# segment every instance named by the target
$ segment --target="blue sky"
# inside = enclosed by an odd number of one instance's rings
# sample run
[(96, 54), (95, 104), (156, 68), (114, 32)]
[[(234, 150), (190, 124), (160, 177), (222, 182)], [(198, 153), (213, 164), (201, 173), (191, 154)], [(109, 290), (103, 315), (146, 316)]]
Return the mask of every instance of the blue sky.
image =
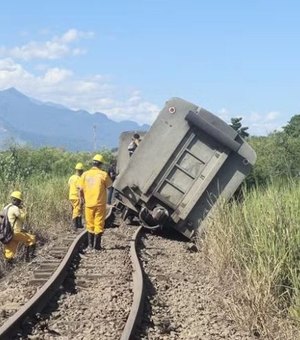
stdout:
[(300, 72), (300, 3), (296, 1), (250, 0), (246, 1), (230, 0), (224, 1), (178, 0), (78, 1), (10, 1), (0, 5), (0, 90), (13, 86), (26, 94), (41, 100), (56, 102), (71, 107), (103, 112), (115, 120), (130, 119), (143, 123), (151, 123), (168, 98), (178, 96), (199, 105), (229, 121), (231, 117), (242, 116), (245, 125), (249, 126), (251, 134), (266, 134), (286, 124), (293, 115), (299, 114)]

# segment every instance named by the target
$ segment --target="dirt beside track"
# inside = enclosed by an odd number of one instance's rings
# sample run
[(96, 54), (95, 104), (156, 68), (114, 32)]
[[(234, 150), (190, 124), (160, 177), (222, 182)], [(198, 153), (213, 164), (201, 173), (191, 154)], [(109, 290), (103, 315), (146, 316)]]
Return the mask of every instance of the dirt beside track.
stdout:
[(188, 249), (187, 243), (174, 239), (169, 239), (148, 233), (143, 240), (144, 246), (141, 252), (144, 268), (147, 278), (146, 293), (148, 301), (146, 303), (144, 317), (140, 331), (135, 339), (160, 340), (184, 339), (195, 340), (217, 340), (221, 339), (240, 340), (250, 340), (257, 339), (246, 331), (240, 329), (221, 307), (220, 300), (220, 293), (216, 294), (217, 290), (208, 273), (208, 264), (205, 257)]
[(29, 263), (24, 262), (24, 257), (20, 251), (15, 264), (12, 269), (11, 267), (0, 280), (1, 287), (0, 296), (0, 326), (35, 294), (40, 285), (31, 285), (30, 282), (33, 278), (33, 273), (39, 266), (42, 262), (48, 259), (53, 259), (49, 253), (53, 247), (62, 244), (62, 237), (70, 235), (74, 235), (72, 232), (66, 231), (62, 234), (57, 235), (57, 239), (51, 241), (42, 247), (38, 245), (36, 254), (37, 256)]

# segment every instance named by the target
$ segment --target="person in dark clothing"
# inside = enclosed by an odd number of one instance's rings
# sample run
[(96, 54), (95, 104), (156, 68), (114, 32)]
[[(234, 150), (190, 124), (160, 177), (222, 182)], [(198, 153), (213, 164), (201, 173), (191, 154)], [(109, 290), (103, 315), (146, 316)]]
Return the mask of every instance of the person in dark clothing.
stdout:
[[(109, 175), (113, 183), (116, 178), (116, 163), (114, 160), (109, 167), (108, 172)], [(108, 188), (108, 198), (107, 203), (110, 204), (112, 203), (114, 191), (113, 185)]]
[(132, 140), (128, 146), (129, 157), (131, 157), (134, 152), (138, 146), (141, 140), (140, 137), (141, 136), (137, 133), (135, 133), (132, 138)]

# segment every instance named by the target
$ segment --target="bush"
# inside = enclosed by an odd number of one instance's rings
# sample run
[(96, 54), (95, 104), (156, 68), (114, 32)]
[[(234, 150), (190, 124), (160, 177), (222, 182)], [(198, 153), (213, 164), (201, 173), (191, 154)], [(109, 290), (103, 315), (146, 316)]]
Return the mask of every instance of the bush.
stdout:
[[(74, 170), (75, 165), (78, 161), (84, 163), (86, 169), (90, 167), (93, 155), (92, 153), (81, 152), (79, 153), (73, 153), (60, 149), (46, 147), (39, 149), (33, 149), (26, 147), (20, 147), (13, 145), (6, 151), (0, 152), (0, 177), (3, 182), (8, 183), (18, 183), (33, 177), (40, 177), (45, 178), (53, 176), (66, 176), (71, 174)], [(110, 163), (114, 158), (110, 150), (105, 149), (97, 151), (102, 154), (107, 163)]]

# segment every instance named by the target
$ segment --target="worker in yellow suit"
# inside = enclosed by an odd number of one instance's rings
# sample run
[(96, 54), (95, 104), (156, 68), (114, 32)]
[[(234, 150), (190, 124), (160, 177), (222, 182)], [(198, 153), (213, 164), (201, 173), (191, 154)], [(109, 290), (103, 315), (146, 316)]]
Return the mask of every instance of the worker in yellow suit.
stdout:
[(7, 216), (13, 230), (13, 237), (10, 242), (4, 245), (4, 253), (5, 259), (11, 262), (15, 256), (19, 242), (27, 246), (26, 253), (26, 261), (30, 261), (35, 255), (36, 241), (36, 236), (27, 232), (23, 229), (23, 225), (26, 217), (26, 211), (23, 205), (22, 195), (20, 191), (14, 191), (11, 195), (11, 204), (9, 204), (3, 209), (7, 209)]
[(80, 179), (80, 190), (82, 201), (85, 205), (85, 214), (86, 226), (88, 233), (88, 242), (89, 248), (93, 248), (96, 250), (101, 250), (101, 239), (104, 229), (107, 197), (106, 196), (107, 188), (111, 186), (112, 182), (108, 174), (100, 168), (104, 162), (103, 156), (99, 154), (96, 154), (93, 159), (93, 167), (89, 170), (83, 173)]
[(80, 202), (80, 191), (79, 193), (80, 178), (83, 172), (83, 164), (79, 162), (79, 163), (76, 164), (75, 169), (76, 173), (70, 177), (68, 181), (69, 189), (69, 199), (71, 203), (72, 207), (72, 211), (73, 229), (75, 232), (78, 228), (82, 228), (82, 208)]

